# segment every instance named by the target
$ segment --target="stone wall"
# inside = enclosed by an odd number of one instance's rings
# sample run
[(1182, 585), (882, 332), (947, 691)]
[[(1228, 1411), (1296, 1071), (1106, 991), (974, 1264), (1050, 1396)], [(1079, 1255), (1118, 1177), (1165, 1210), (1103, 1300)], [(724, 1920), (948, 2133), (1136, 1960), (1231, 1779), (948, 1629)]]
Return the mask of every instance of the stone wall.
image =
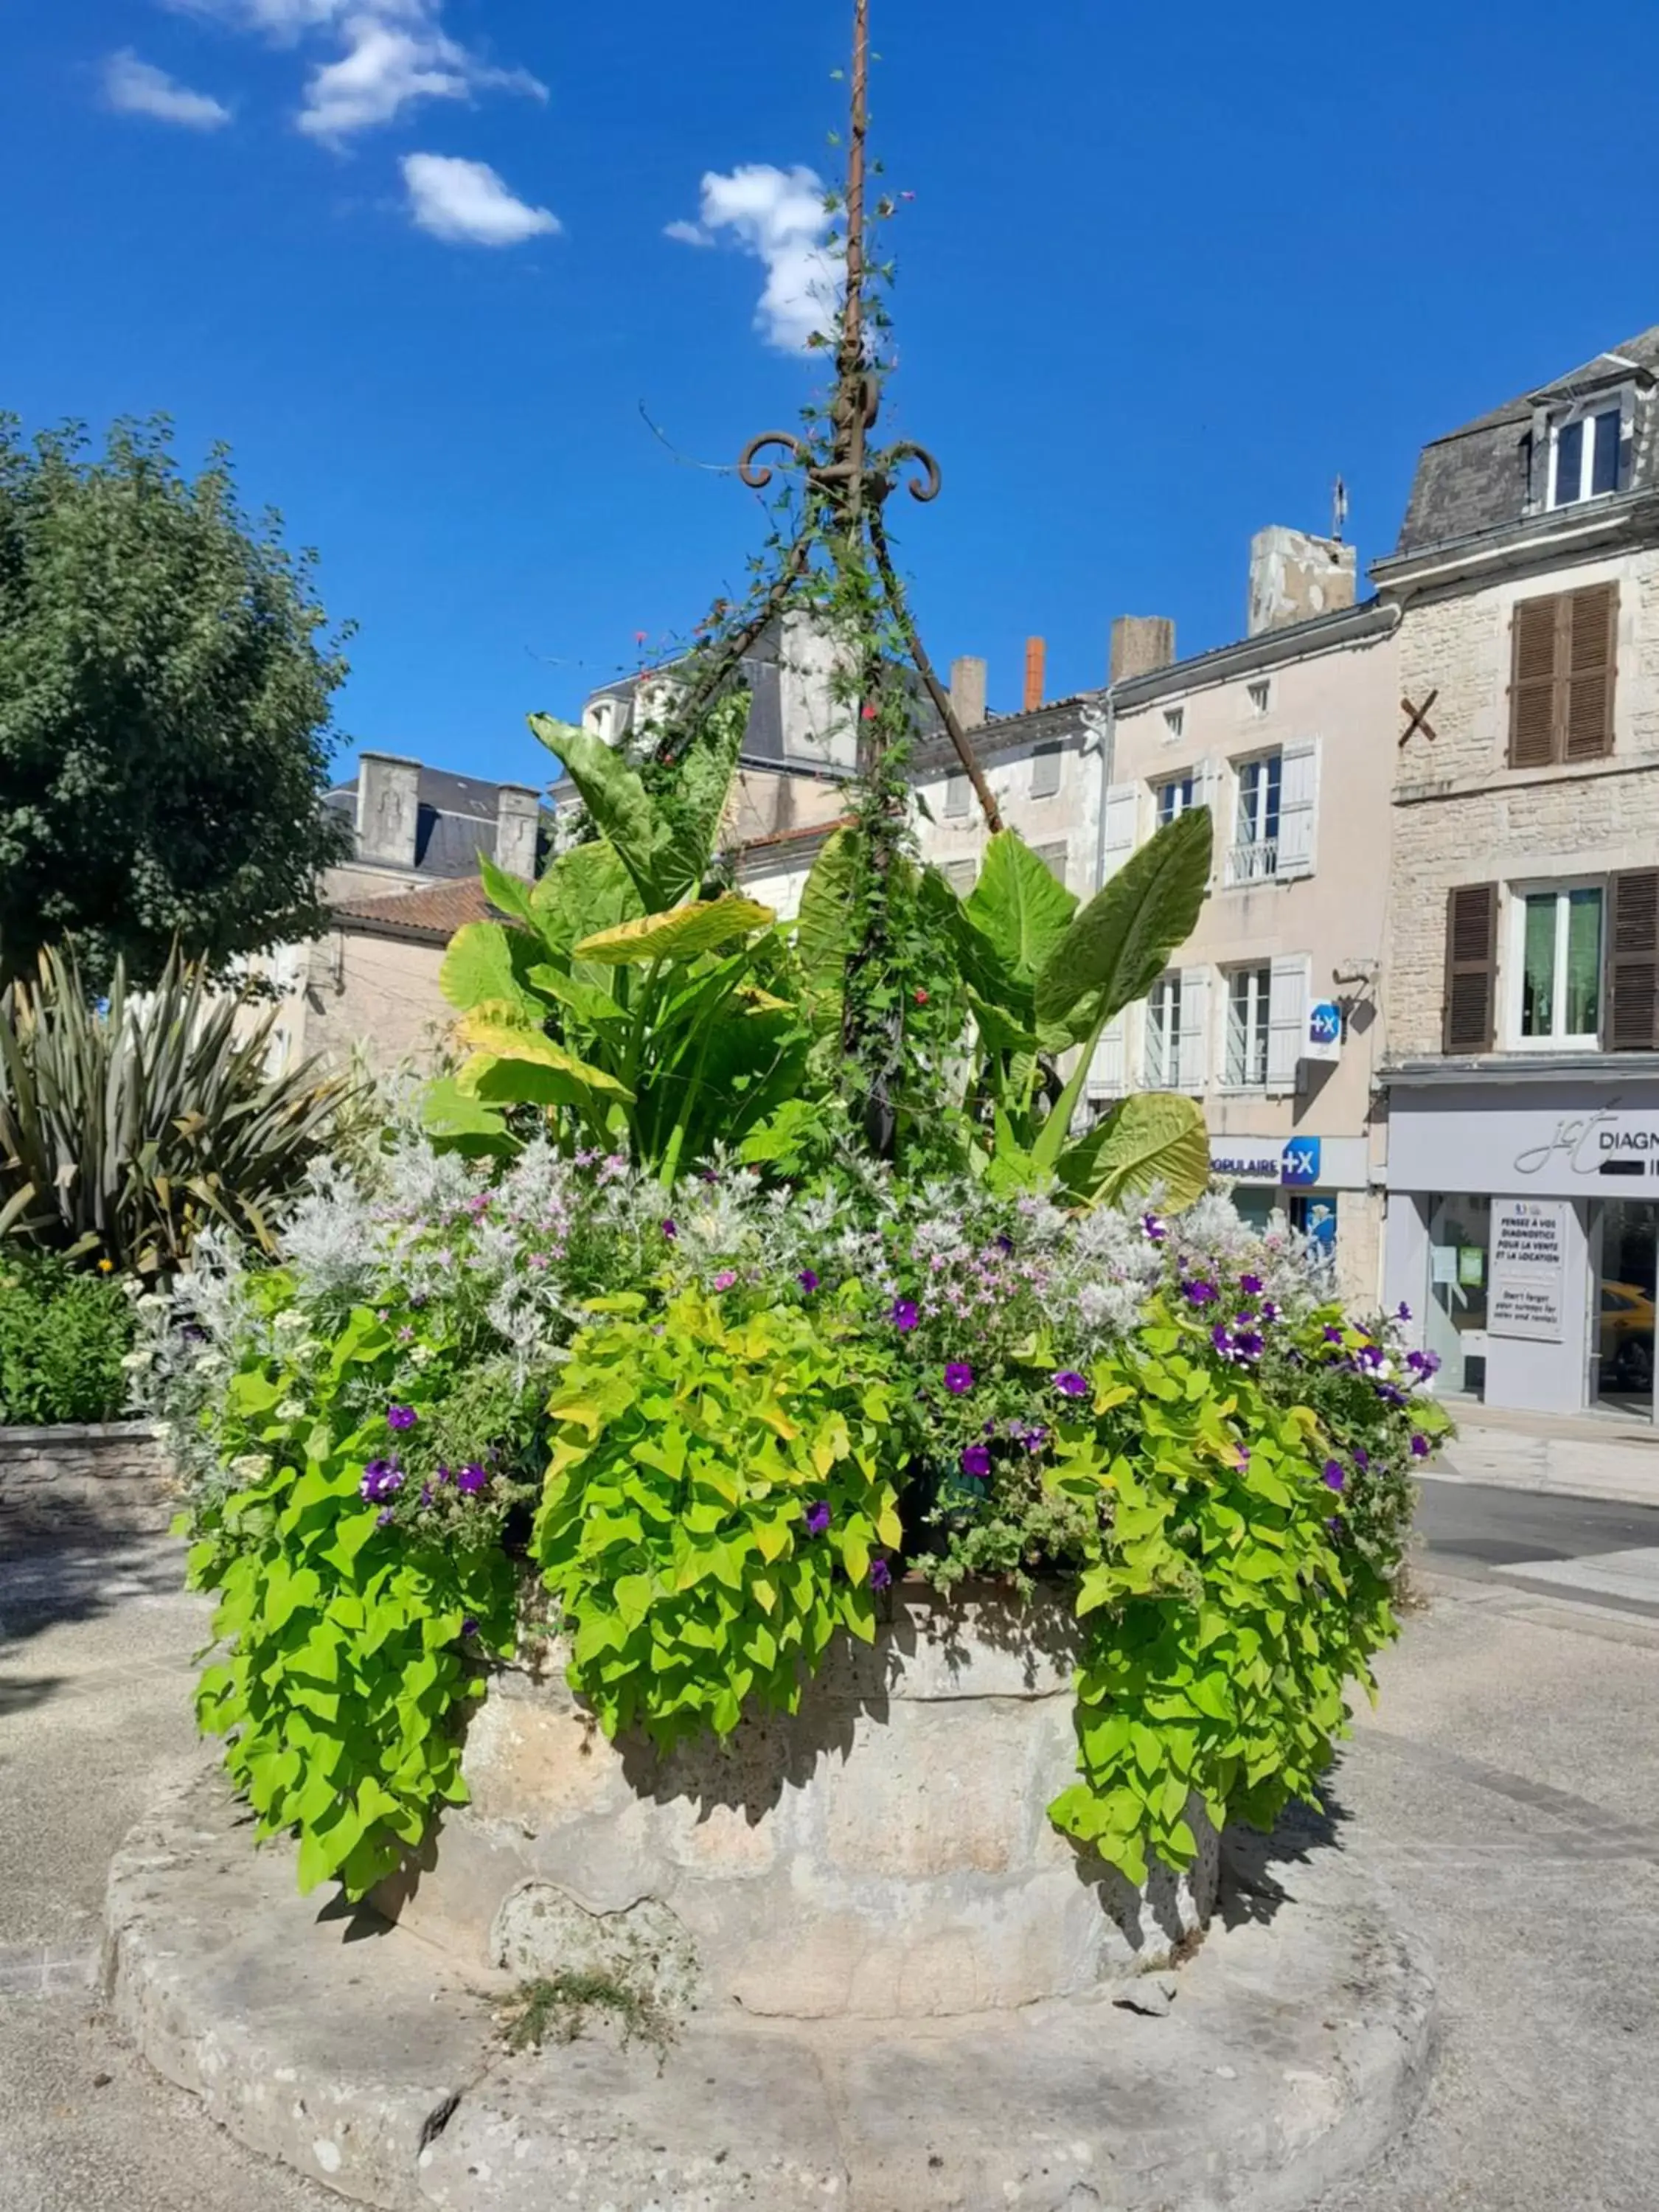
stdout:
[(161, 1532), (166, 1529), (176, 1508), (174, 1487), (160, 1430), (147, 1423), (118, 1423), (40, 1427), (0, 1427), (0, 1553), (24, 1539)]
[[(1441, 1051), (1447, 891), (1459, 884), (1598, 875), (1652, 864), (1659, 845), (1659, 552), (1642, 551), (1408, 605), (1399, 632), (1401, 694), (1416, 706), (1437, 694), (1427, 713), (1436, 737), (1416, 734), (1396, 751), (1389, 959), (1385, 969), (1389, 1057), (1433, 1055)], [(1613, 580), (1620, 586), (1613, 751), (1602, 760), (1518, 771), (1507, 767), (1511, 617), (1516, 599)]]

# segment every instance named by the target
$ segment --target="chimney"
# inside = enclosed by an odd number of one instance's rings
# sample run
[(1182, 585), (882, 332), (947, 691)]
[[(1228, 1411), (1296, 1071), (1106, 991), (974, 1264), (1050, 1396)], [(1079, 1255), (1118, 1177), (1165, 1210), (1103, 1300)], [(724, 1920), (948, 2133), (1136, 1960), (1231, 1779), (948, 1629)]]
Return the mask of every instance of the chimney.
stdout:
[(1025, 649), (1024, 712), (1031, 713), (1041, 708), (1044, 702), (1046, 647), (1042, 637), (1028, 638)]
[(964, 656), (951, 660), (950, 674), (950, 696), (957, 718), (964, 731), (981, 726), (986, 722), (987, 663), (981, 657)]
[(1109, 679), (1111, 684), (1147, 674), (1172, 665), (1176, 659), (1176, 627), (1172, 617), (1121, 616), (1113, 621), (1110, 630)]
[(1357, 549), (1338, 538), (1318, 537), (1279, 526), (1260, 531), (1251, 540), (1249, 586), (1248, 634), (1252, 636), (1355, 605)]
[(533, 787), (510, 784), (497, 786), (496, 821), (494, 859), (504, 872), (527, 881), (536, 880), (541, 794)]
[(359, 857), (412, 870), (416, 865), (418, 819), (419, 763), (382, 752), (365, 752), (360, 756), (356, 800), (356, 841)]

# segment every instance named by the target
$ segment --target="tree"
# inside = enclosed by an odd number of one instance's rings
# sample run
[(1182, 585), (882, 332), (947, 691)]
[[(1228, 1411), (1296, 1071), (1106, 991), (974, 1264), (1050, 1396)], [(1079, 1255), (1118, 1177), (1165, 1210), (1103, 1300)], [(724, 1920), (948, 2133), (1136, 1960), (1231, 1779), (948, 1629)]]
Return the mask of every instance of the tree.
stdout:
[(175, 939), (216, 970), (234, 956), (319, 932), (318, 872), (345, 852), (347, 831), (321, 807), (331, 750), (331, 696), (347, 672), (313, 586), (313, 556), (287, 552), (274, 514), (252, 526), (238, 507), (228, 453), (216, 447), (193, 483), (178, 466), (167, 421), (116, 424), (98, 458), (78, 424), (25, 442), (15, 418), (0, 416), (0, 981), (31, 966), (43, 945), (70, 939), (87, 976), (105, 978), (120, 958), (136, 982), (158, 975)]

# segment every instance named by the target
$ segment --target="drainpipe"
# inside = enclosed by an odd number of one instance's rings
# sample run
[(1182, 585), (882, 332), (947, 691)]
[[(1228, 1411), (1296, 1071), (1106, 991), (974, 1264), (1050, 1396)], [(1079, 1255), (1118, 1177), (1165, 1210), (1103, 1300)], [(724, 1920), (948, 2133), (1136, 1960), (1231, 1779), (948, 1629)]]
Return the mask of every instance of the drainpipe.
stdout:
[(1091, 736), (1100, 748), (1101, 771), (1097, 811), (1097, 846), (1094, 872), (1094, 891), (1097, 893), (1103, 885), (1107, 803), (1114, 763), (1115, 714), (1115, 686), (1109, 683), (1102, 696), (1103, 706), (1101, 719)]

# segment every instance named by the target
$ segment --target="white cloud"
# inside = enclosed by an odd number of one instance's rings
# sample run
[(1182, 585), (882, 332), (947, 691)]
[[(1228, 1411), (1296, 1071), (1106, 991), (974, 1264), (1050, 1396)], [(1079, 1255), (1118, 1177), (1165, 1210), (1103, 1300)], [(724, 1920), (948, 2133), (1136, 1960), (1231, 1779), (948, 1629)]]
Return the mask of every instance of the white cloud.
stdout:
[(813, 170), (799, 166), (787, 171), (765, 164), (742, 165), (729, 174), (707, 173), (702, 180), (699, 223), (676, 222), (664, 234), (690, 246), (711, 246), (724, 231), (763, 264), (767, 277), (756, 313), (756, 326), (773, 346), (789, 352), (802, 349), (814, 332), (832, 330), (841, 278), (841, 257), (824, 244), (832, 222), (823, 205), (824, 185)]
[(446, 242), (495, 246), (516, 244), (537, 234), (556, 234), (562, 227), (550, 210), (520, 201), (510, 191), (498, 173), (484, 162), (419, 152), (404, 157), (401, 163), (416, 225)]
[(211, 96), (189, 89), (160, 69), (141, 60), (130, 48), (111, 55), (105, 67), (104, 90), (108, 105), (118, 112), (143, 115), (189, 128), (205, 130), (216, 129), (231, 121), (231, 110)]

